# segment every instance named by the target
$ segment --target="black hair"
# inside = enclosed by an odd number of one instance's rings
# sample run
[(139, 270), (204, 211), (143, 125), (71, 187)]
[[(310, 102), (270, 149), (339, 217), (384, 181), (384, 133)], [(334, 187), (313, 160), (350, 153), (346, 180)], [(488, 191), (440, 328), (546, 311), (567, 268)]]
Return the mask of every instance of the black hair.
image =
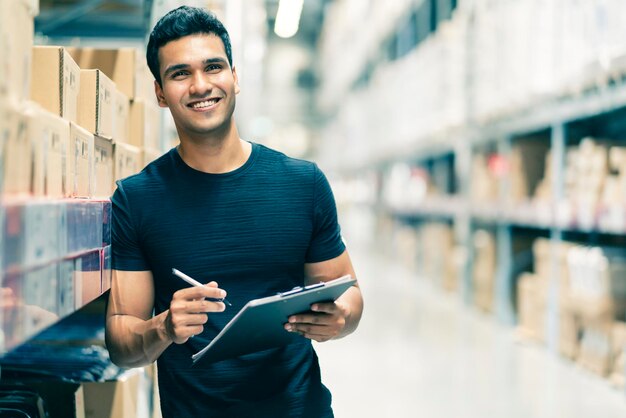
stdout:
[(220, 20), (212, 13), (200, 8), (186, 6), (182, 6), (169, 12), (160, 19), (152, 30), (147, 47), (146, 56), (148, 66), (156, 81), (162, 86), (162, 82), (159, 70), (159, 65), (158, 50), (169, 42), (190, 35), (202, 33), (215, 35), (222, 39), (229, 64), (232, 68), (232, 52), (229, 34)]

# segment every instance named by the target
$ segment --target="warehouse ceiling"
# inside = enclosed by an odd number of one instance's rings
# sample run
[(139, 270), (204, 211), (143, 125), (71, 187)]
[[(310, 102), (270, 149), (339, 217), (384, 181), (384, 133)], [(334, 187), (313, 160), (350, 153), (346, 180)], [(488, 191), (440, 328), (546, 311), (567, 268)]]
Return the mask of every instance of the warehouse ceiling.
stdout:
[[(154, 0), (40, 0), (40, 13), (35, 22), (35, 29), (38, 34), (51, 38), (127, 38), (144, 40), (150, 28)], [(294, 39), (313, 47), (317, 40), (322, 23), (324, 6), (331, 0), (305, 0), (299, 32)], [(279, 0), (265, 0), (270, 40), (275, 37), (273, 33), (273, 26)], [(189, 1), (169, 1), (173, 4), (180, 3), (190, 4)], [(163, 0), (156, 0), (156, 3), (163, 3)]]

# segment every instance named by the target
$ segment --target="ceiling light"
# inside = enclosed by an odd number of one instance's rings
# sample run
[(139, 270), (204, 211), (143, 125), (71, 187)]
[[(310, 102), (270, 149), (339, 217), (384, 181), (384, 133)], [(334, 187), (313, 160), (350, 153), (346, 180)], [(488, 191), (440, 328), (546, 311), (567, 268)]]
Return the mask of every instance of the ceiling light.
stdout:
[(300, 18), (303, 6), (303, 0), (280, 0), (275, 23), (274, 32), (280, 37), (285, 38), (289, 38), (295, 35), (298, 31)]

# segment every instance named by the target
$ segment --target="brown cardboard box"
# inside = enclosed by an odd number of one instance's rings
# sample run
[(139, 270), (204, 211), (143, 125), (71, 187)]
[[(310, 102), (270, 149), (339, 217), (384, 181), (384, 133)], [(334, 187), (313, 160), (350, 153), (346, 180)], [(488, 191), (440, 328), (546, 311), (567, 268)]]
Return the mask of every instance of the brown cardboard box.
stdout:
[(141, 148), (152, 149), (160, 149), (160, 140), (161, 112), (159, 106), (141, 99), (137, 99), (131, 102), (130, 111), (130, 134), (129, 143)]
[(0, 100), (0, 192), (8, 195), (25, 194), (30, 193), (31, 182), (32, 178), (32, 140), (27, 136), (26, 122), (23, 109), (11, 100)]
[(581, 328), (580, 318), (570, 310), (562, 309), (559, 316), (559, 352), (566, 358), (573, 360), (577, 358), (579, 352)]
[(115, 85), (101, 70), (81, 70), (78, 116), (78, 124), (92, 133), (96, 135), (112, 139), (114, 132), (115, 97)]
[(118, 89), (115, 90), (115, 108), (114, 123), (115, 123), (113, 139), (117, 142), (128, 142), (130, 129), (130, 101), (128, 97)]
[(537, 275), (529, 273), (524, 273), (519, 277), (518, 284), (517, 298), (519, 326), (524, 336), (531, 339), (543, 342), (545, 340), (546, 308), (547, 289), (545, 283)]
[(610, 377), (611, 383), (615, 386), (622, 388), (626, 385), (624, 372), (626, 365), (626, 323), (622, 322), (615, 322), (612, 327), (611, 344), (611, 372)]
[(611, 350), (612, 346), (611, 343), (612, 327), (613, 323), (611, 321), (607, 322), (594, 322), (583, 324), (582, 338), (580, 346), (580, 354), (578, 359), (578, 363), (585, 368), (601, 376), (606, 376), (610, 372)]
[(46, 196), (58, 198), (70, 195), (69, 185), (70, 173), (70, 130), (68, 121), (44, 109), (35, 103), (30, 103), (25, 110), (27, 134), (33, 144), (33, 164), (32, 193), (37, 196)]
[(154, 89), (152, 85), (153, 79), (149, 72), (144, 56), (138, 49), (134, 48), (104, 49), (94, 48), (73, 48), (69, 51), (82, 69), (98, 69), (102, 71), (117, 85), (118, 89), (130, 99), (142, 98), (154, 100)]
[(115, 188), (115, 181), (137, 173), (141, 170), (141, 152), (140, 148), (128, 144), (116, 142), (113, 147), (114, 157), (114, 180), (112, 186), (113, 191)]
[(34, 11), (32, 7), (35, 3), (28, 0), (5, 0), (0, 2), (0, 52), (0, 97), (11, 97), (17, 101), (26, 100), (29, 96), (31, 77), (32, 48), (34, 35)]
[(145, 368), (135, 368), (127, 371), (115, 381), (83, 383), (85, 411), (85, 418), (110, 418), (151, 416), (152, 380), (146, 376)]
[(64, 47), (56, 46), (33, 46), (31, 93), (30, 96), (32, 100), (38, 103), (49, 111), (70, 121), (77, 122), (77, 109), (80, 80), (80, 69)]
[(92, 197), (94, 190), (95, 167), (94, 148), (94, 135), (85, 129), (71, 122), (70, 127), (70, 195), (73, 197)]
[(113, 144), (111, 139), (101, 137), (96, 135), (94, 138), (94, 150), (95, 180), (94, 197), (99, 198), (108, 198), (112, 195), (113, 189), (112, 190), (114, 168), (113, 153)]

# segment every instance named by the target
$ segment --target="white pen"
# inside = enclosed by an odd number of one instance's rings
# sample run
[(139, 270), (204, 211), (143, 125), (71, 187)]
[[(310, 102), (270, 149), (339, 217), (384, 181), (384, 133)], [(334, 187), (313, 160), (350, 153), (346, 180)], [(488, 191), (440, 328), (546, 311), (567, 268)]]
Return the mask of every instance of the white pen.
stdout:
[[(174, 268), (172, 268), (172, 273), (191, 285), (198, 287), (204, 287), (204, 285), (189, 276)], [(222, 302), (229, 306), (233, 306), (232, 305), (229, 301), (224, 298), (207, 298), (213, 301), (220, 302)]]

